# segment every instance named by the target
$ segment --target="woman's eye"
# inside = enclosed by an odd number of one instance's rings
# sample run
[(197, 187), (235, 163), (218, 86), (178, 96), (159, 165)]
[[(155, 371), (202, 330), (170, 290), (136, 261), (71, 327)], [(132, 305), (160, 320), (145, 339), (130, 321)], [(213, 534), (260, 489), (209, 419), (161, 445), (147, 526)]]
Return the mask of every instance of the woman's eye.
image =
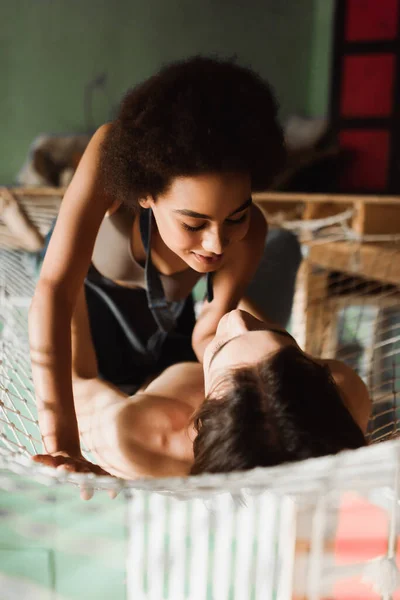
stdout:
[(226, 223), (230, 225), (233, 225), (242, 223), (246, 220), (248, 212), (247, 214), (246, 212), (243, 216), (238, 219), (235, 220), (231, 219), (226, 220)]
[[(248, 213), (246, 212), (245, 214), (238, 219), (228, 219), (224, 222), (230, 225), (235, 225), (243, 223), (246, 219)], [(182, 226), (186, 231), (195, 232), (199, 231), (205, 228), (205, 224), (196, 227), (190, 226), (189, 225), (185, 223), (181, 223)]]
[(189, 231), (194, 232), (199, 231), (203, 229), (205, 225), (204, 224), (200, 226), (196, 227), (194, 227), (190, 226), (185, 223), (182, 223), (182, 227), (187, 231)]

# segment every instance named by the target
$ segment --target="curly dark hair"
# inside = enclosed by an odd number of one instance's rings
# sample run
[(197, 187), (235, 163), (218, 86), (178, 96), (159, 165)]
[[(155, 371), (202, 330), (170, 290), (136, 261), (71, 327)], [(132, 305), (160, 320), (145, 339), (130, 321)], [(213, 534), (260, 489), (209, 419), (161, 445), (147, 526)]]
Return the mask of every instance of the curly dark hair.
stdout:
[(344, 404), (328, 367), (316, 363), (307, 357), (298, 348), (288, 347), (280, 351), (271, 359), (263, 361), (254, 367), (237, 369), (229, 376), (225, 390), (218, 398), (208, 397), (194, 416), (194, 426), (198, 433), (194, 443), (194, 462), (190, 474), (226, 472), (250, 469), (259, 466), (268, 466), (330, 454), (334, 454), (342, 450), (358, 448), (366, 445), (365, 437)]
[(158, 73), (129, 91), (122, 102), (119, 113), (103, 143), (100, 165), (106, 191), (134, 208), (139, 198), (151, 195), (155, 198), (167, 189), (173, 179), (178, 176), (192, 176), (206, 173), (233, 172), (251, 173), (253, 191), (265, 190), (284, 164), (286, 156), (282, 131), (277, 118), (278, 107), (269, 85), (251, 70), (238, 65), (231, 61), (198, 56), (165, 66)]

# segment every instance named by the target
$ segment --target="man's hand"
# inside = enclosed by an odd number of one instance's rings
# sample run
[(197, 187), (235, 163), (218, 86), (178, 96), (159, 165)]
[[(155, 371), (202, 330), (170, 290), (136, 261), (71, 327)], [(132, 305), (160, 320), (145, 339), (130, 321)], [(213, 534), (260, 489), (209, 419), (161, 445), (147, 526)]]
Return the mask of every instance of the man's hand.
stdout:
[[(81, 474), (93, 473), (99, 476), (113, 476), (99, 466), (92, 463), (84, 458), (81, 454), (71, 455), (66, 452), (57, 452), (52, 454), (40, 454), (32, 456), (32, 461), (60, 470), (67, 471), (73, 473), (83, 473)], [(88, 500), (92, 498), (94, 493), (93, 489), (83, 485), (81, 488), (81, 498), (84, 500)], [(115, 495), (111, 489), (109, 494), (112, 499)]]

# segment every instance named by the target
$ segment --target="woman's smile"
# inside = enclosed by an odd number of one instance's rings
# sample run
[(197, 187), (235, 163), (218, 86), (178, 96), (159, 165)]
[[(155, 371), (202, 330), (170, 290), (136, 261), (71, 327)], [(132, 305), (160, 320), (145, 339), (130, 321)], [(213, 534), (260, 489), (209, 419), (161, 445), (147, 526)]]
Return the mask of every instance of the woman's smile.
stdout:
[(195, 258), (202, 264), (207, 265), (216, 265), (220, 263), (224, 255), (222, 254), (215, 254), (211, 256), (207, 256), (193, 251), (192, 253)]

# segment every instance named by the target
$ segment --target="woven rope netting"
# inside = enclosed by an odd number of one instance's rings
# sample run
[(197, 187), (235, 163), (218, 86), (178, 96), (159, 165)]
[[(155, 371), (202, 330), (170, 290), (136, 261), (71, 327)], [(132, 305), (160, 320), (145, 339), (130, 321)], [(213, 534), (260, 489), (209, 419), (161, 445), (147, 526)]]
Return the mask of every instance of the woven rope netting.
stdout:
[[(233, 515), (243, 503), (250, 504), (267, 492), (270, 498), (284, 496), (297, 505), (296, 540), (303, 515), (309, 510), (309, 545), (310, 565), (303, 591), (310, 598), (320, 598), (321, 568), (321, 559), (331, 508), (337, 509), (343, 492), (353, 490), (370, 498), (374, 490), (387, 490), (383, 503), (388, 512), (388, 534), (384, 568), (389, 574), (379, 588), (379, 577), (371, 576), (385, 598), (388, 589), (395, 590), (398, 581), (390, 569), (396, 553), (400, 443), (397, 438), (399, 430), (400, 358), (400, 238), (379, 236), (357, 239), (339, 218), (326, 229), (319, 224), (317, 232), (300, 225), (305, 258), (299, 272), (292, 317), (291, 330), (301, 346), (313, 355), (342, 360), (355, 369), (367, 384), (374, 405), (368, 429), (369, 448), (267, 469), (256, 469), (250, 472), (185, 478), (127, 481), (58, 472), (32, 463), (29, 456), (42, 450), (30, 370), (27, 315), (37, 276), (37, 266), (32, 256), (21, 251), (0, 248), (0, 489), (9, 490), (18, 478), (31, 484), (86, 483), (99, 489), (117, 488), (136, 495), (140, 507), (140, 494), (163, 493), (166, 502), (172, 497), (183, 499), (211, 498), (228, 492), (233, 501)], [(213, 518), (214, 537), (219, 526), (215, 514), (226, 515), (227, 507), (217, 499)], [(287, 589), (276, 574), (275, 589)], [(281, 540), (289, 534), (281, 529), (273, 534)], [(242, 536), (240, 527), (236, 524), (236, 541)], [(286, 504), (274, 507), (282, 515)], [(294, 514), (289, 506), (285, 523)], [(154, 500), (146, 500), (147, 511)], [(325, 573), (325, 585), (332, 573)], [(256, 592), (252, 598), (265, 597)]]
[(62, 197), (62, 191), (54, 188), (17, 188), (17, 193), (11, 192), (8, 188), (0, 187), (0, 246), (5, 248), (38, 251), (43, 245), (43, 241), (58, 213)]
[[(397, 402), (400, 390), (400, 236), (372, 236), (366, 241), (354, 238), (350, 230), (327, 228), (310, 235), (305, 223), (300, 223), (305, 258), (298, 274), (291, 329), (302, 348), (316, 357), (336, 358), (345, 362), (355, 369), (367, 384), (373, 403), (373, 411), (369, 425), (368, 436), (371, 442), (383, 441), (397, 436), (399, 413)], [(0, 246), (0, 338), (1, 348), (0, 381), (0, 454), (2, 465), (22, 464), (22, 458), (41, 451), (41, 442), (30, 372), (29, 346), (27, 331), (27, 313), (37, 278), (38, 270), (34, 255)], [(32, 474), (36, 467), (30, 463), (28, 469)]]

